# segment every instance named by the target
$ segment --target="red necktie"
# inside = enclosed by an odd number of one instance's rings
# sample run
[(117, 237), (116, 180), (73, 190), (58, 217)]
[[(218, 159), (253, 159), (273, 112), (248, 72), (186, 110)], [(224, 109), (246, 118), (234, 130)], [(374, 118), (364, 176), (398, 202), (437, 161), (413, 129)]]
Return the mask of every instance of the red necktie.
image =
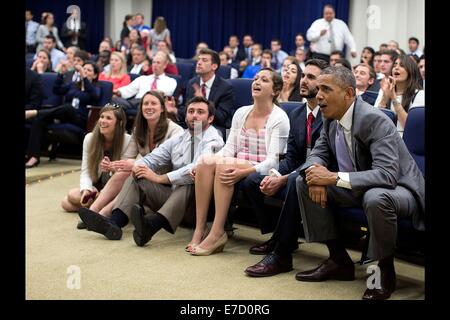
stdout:
[(158, 77), (156, 76), (155, 75), (154, 80), (151, 86), (151, 90), (154, 91), (152, 90), (157, 90), (157, 83)]
[(311, 146), (311, 140), (312, 130), (313, 122), (315, 118), (314, 117), (313, 112), (310, 112), (307, 119), (307, 146)]
[(204, 82), (201, 87), (201, 91), (204, 98), (206, 99), (206, 86)]

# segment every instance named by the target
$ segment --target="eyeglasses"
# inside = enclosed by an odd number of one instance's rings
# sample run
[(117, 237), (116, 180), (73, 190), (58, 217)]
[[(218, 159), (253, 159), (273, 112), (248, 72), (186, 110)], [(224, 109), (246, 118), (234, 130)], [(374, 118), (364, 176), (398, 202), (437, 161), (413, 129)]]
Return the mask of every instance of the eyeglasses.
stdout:
[(123, 108), (122, 105), (114, 103), (108, 103), (103, 107), (110, 107), (115, 109), (122, 108)]

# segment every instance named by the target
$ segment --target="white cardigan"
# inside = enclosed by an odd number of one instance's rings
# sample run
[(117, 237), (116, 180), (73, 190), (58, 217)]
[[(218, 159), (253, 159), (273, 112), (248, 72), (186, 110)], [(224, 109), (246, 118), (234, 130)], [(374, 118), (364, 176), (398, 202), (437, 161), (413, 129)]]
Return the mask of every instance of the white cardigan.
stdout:
[[(290, 121), (285, 111), (274, 104), (273, 109), (266, 123), (265, 138), (266, 156), (265, 160), (255, 165), (255, 168), (257, 172), (263, 175), (268, 175), (268, 171), (272, 168), (278, 169), (279, 161), (279, 154), (285, 153), (287, 148), (287, 143), (290, 127)], [(229, 157), (235, 157), (237, 153), (240, 142), (240, 133), (251, 110), (253, 109), (254, 105), (249, 105), (238, 108), (233, 117), (229, 136), (224, 147), (217, 153), (217, 155)]]
[[(92, 136), (92, 131), (85, 136), (83, 143), (82, 163), (81, 167), (80, 180), (80, 191), (87, 189), (93, 191), (94, 189), (92, 180), (89, 174), (88, 165), (88, 152), (89, 146), (91, 142)], [(130, 159), (134, 159), (132, 152), (132, 148), (130, 148), (131, 136), (125, 132), (124, 142), (121, 154), (121, 159), (123, 160)], [(100, 165), (98, 169), (98, 175), (102, 174), (101, 173)]]

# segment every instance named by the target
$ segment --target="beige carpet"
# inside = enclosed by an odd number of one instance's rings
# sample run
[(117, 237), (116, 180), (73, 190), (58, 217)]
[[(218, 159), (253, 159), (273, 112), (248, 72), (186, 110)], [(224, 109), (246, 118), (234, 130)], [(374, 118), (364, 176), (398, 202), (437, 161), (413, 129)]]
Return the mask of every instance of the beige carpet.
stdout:
[[(28, 185), (26, 189), (26, 299), (199, 299), (280, 299), (284, 300), (323, 299), (354, 299), (359, 300), (366, 287), (366, 266), (357, 266), (356, 280), (351, 282), (330, 281), (322, 283), (302, 283), (294, 279), (295, 273), (315, 267), (328, 254), (325, 246), (318, 244), (303, 244), (294, 255), (294, 270), (277, 276), (264, 278), (249, 278), (244, 273), (244, 268), (259, 261), (261, 257), (248, 254), (248, 248), (256, 242), (266, 240), (269, 235), (261, 235), (257, 229), (238, 225), (233, 238), (229, 240), (223, 253), (205, 257), (194, 257), (183, 251), (190, 238), (193, 230), (179, 228), (174, 236), (164, 231), (158, 232), (147, 246), (142, 248), (135, 245), (132, 238), (132, 227), (127, 226), (121, 241), (109, 241), (101, 235), (89, 231), (76, 229), (78, 214), (64, 212), (60, 207), (60, 201), (69, 189), (78, 185), (79, 171)], [(424, 268), (401, 261), (397, 261), (398, 288), (390, 299), (424, 299)], [(68, 289), (68, 280), (72, 273), (70, 266), (80, 267), (80, 289)], [(52, 167), (50, 172), (68, 171), (66, 165), (58, 168)], [(359, 252), (350, 252), (355, 262), (359, 259)], [(35, 169), (27, 170), (28, 176)]]
[(80, 170), (81, 166), (81, 160), (77, 160), (58, 158), (50, 162), (47, 157), (41, 157), (41, 162), (37, 167), (26, 169), (26, 184), (28, 184), (42, 181), (45, 179), (51, 179), (57, 176), (61, 176), (65, 174), (75, 172)]

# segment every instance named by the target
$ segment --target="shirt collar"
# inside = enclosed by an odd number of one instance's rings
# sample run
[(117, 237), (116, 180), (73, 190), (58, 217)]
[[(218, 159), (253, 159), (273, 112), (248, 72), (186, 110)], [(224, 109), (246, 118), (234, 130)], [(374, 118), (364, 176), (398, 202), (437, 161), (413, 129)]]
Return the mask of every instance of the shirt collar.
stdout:
[(351, 131), (353, 115), (353, 112), (356, 99), (351, 105), (343, 116), (338, 122), (345, 130), (350, 131)]
[(318, 112), (320, 108), (318, 104), (311, 112), (311, 110), (308, 106), (308, 102), (307, 105), (307, 118), (312, 111), (313, 114), (315, 119), (317, 116)]
[(203, 82), (203, 81), (200, 77), (200, 85), (204, 85), (202, 84), (205, 83), (205, 84), (207, 88), (211, 88), (213, 83), (215, 79), (215, 75), (214, 73), (213, 77), (211, 77), (208, 81), (204, 82)]

